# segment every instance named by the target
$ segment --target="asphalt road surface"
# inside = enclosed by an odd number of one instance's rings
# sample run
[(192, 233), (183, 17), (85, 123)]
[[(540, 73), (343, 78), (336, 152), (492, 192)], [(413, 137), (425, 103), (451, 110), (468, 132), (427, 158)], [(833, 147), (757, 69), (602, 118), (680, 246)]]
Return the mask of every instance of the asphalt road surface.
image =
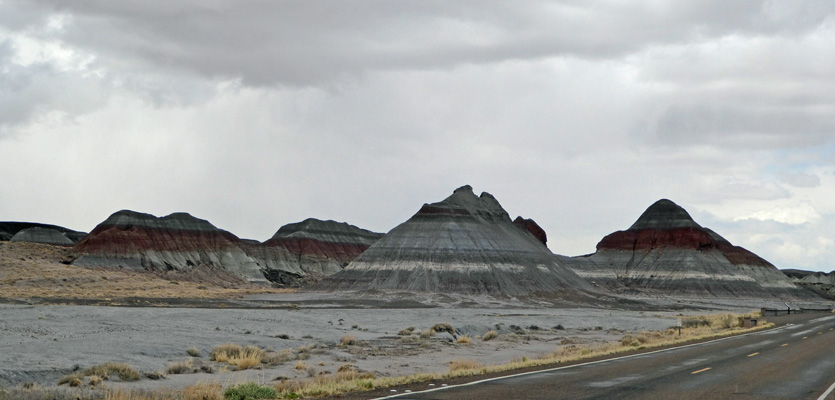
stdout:
[(795, 323), (775, 329), (667, 350), (483, 381), (429, 391), (404, 394), (390, 398), (403, 399), (454, 399), (458, 400), (523, 399), (730, 399), (835, 399), (835, 314), (804, 314), (795, 317)]

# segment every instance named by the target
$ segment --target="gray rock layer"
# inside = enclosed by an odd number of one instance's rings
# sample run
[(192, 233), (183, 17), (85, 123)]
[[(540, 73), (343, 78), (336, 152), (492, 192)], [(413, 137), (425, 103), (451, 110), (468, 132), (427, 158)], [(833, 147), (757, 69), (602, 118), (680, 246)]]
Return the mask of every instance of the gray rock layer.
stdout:
[(805, 298), (814, 296), (798, 287), (771, 264), (747, 250), (733, 245), (716, 233), (697, 224), (683, 208), (668, 200), (661, 200), (654, 204), (627, 230), (614, 233), (605, 237), (598, 245), (595, 254), (572, 258), (560, 258), (579, 275), (595, 284), (617, 292), (628, 292), (649, 294), (724, 297), (751, 297), (768, 298), (772, 297)]
[(545, 294), (566, 298), (585, 298), (593, 288), (570, 270), (560, 265), (547, 248), (525, 228), (512, 223), (507, 213), (493, 196), (487, 193), (476, 196), (468, 185), (458, 189), (448, 198), (438, 203), (426, 204), (411, 218), (388, 233), (352, 262), (342, 271), (322, 281), (317, 288), (329, 290), (372, 290), (381, 289), (518, 296), (522, 295)]
[(36, 227), (32, 227), (20, 231), (10, 238), (10, 241), (15, 242), (26, 242), (65, 246), (71, 246), (75, 243), (69, 238), (67, 234), (56, 229)]

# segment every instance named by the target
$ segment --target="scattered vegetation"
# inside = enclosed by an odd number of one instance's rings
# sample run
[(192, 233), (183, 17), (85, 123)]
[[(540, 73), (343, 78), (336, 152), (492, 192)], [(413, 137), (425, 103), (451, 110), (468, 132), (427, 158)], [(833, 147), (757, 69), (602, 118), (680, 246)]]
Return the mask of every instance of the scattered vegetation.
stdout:
[(270, 386), (263, 386), (252, 382), (241, 384), (230, 387), (224, 391), (224, 398), (227, 400), (246, 400), (269, 399), (273, 399), (277, 397), (276, 389)]
[(490, 330), (483, 335), (482, 338), (483, 341), (488, 341), (498, 337), (498, 335), (496, 331)]
[(166, 372), (169, 374), (180, 374), (192, 372), (193, 364), (193, 359), (187, 359), (189, 360), (177, 361), (172, 363), (167, 367)]
[(398, 335), (403, 336), (408, 336), (412, 334), (415, 330), (416, 328), (412, 326), (398, 332)]
[(188, 386), (183, 390), (182, 394), (183, 400), (223, 400), (221, 383), (213, 382), (211, 383), (204, 383)]
[(464, 370), (472, 370), (483, 369), (484, 365), (474, 360), (455, 360), (450, 363), (449, 371), (454, 372)]
[(83, 377), (91, 377), (90, 380), (96, 382), (103, 380), (107, 380), (114, 375), (123, 381), (135, 381), (140, 379), (140, 373), (128, 364), (120, 363), (106, 363), (91, 367), (79, 373), (75, 373), (69, 374), (59, 379), (58, 384), (61, 385), (66, 384), (72, 387), (77, 387), (82, 385), (83, 381)]
[(356, 337), (352, 335), (348, 335), (341, 337), (340, 342), (341, 346), (348, 346), (356, 344)]

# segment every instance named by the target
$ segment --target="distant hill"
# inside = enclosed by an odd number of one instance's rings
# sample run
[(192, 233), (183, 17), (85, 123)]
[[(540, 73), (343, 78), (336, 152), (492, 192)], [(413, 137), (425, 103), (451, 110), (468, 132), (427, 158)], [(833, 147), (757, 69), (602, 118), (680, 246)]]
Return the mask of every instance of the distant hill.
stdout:
[(11, 241), (16, 235), (21, 234), (14, 240), (48, 244), (71, 245), (82, 239), (87, 233), (76, 231), (59, 226), (46, 224), (27, 222), (0, 222), (0, 241)]
[(264, 243), (241, 239), (227, 231), (219, 229), (207, 221), (182, 212), (162, 217), (122, 209), (110, 216), (74, 247), (76, 258), (73, 263), (77, 265), (155, 270), (184, 270), (200, 266), (220, 269), (251, 282), (294, 286), (335, 272), (366, 248), (379, 235), (346, 224), (329, 221), (308, 220), (281, 228), (273, 238)]
[(701, 226), (693, 220), (687, 211), (670, 200), (662, 199), (650, 206), (629, 229), (609, 234), (600, 241), (594, 254), (574, 258), (573, 270), (580, 276), (617, 292), (632, 293), (720, 297), (809, 297), (814, 296), (799, 288), (773, 265), (750, 251), (734, 245), (713, 231)]

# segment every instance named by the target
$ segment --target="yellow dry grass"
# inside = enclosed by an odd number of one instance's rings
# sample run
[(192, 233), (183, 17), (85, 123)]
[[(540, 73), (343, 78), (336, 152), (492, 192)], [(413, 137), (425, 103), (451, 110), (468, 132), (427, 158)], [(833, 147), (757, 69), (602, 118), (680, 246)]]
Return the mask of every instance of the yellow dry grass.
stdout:
[(483, 368), (483, 364), (477, 361), (473, 360), (453, 360), (450, 364), (449, 370), (451, 373), (456, 371), (465, 370), (472, 370), (479, 369)]
[(223, 400), (222, 389), (222, 384), (215, 382), (208, 382), (206, 383), (201, 383), (194, 385), (188, 386), (183, 390), (182, 395), (183, 400)]
[(103, 268), (87, 268), (61, 263), (70, 257), (71, 249), (63, 247), (32, 243), (12, 242), (0, 242), (0, 296), (7, 298), (45, 298), (109, 300), (118, 305), (118, 299), (135, 297), (140, 298), (211, 298), (220, 299), (233, 298), (251, 294), (292, 292), (294, 289), (280, 289), (268, 288), (251, 285), (238, 285), (238, 287), (224, 287), (205, 282), (173, 281), (149, 272), (120, 270)]
[(246, 346), (238, 355), (230, 356), (227, 362), (231, 365), (236, 366), (238, 370), (245, 370), (260, 365), (264, 354), (263, 350), (256, 346)]

